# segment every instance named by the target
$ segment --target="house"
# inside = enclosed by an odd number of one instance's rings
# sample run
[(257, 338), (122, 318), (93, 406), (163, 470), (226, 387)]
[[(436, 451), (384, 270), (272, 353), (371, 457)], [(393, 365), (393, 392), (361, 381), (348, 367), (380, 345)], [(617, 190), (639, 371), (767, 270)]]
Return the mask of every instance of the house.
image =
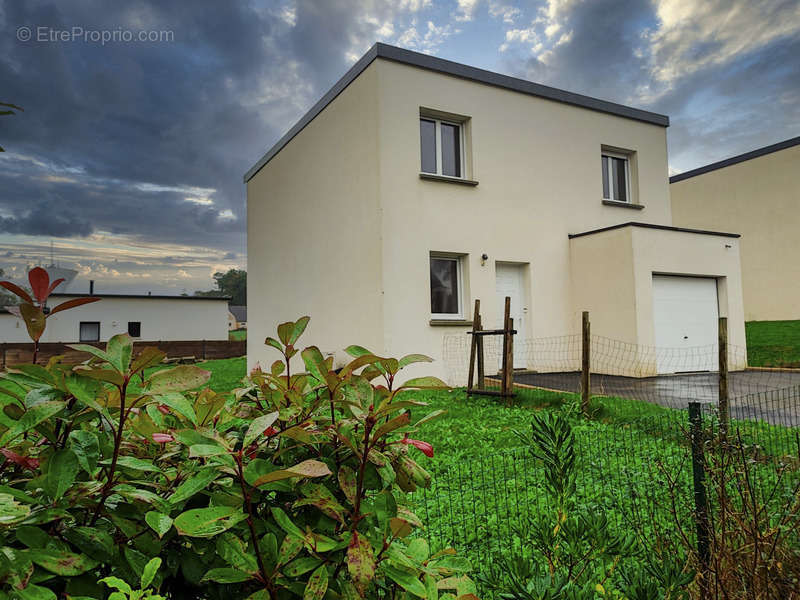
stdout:
[[(248, 366), (275, 360), (274, 352), (261, 343), (279, 322), (307, 314), (313, 317), (304, 340), (330, 354), (354, 342), (391, 357), (417, 351), (441, 359), (444, 337), (469, 331), (473, 300), (481, 299), (485, 327), (499, 326), (504, 296), (512, 297), (512, 313), (519, 340), (579, 333), (582, 311), (590, 310), (593, 333), (644, 347), (660, 346), (684, 348), (717, 343), (717, 315), (729, 317), (731, 344), (745, 345), (738, 234), (673, 227), (669, 194), (665, 116), (567, 92), (383, 44), (376, 44), (247, 172), (249, 304), (255, 307), (248, 342)], [(409, 373), (445, 373), (440, 360)], [(662, 371), (655, 359), (642, 374)], [(529, 368), (520, 355), (514, 367)], [(687, 369), (709, 369), (709, 365), (687, 365)]]
[(800, 136), (791, 139), (670, 177), (670, 191), (674, 224), (689, 227), (730, 229), (741, 233), (742, 277), (745, 320), (800, 320), (800, 237)]
[(228, 305), (228, 326), (229, 330), (247, 329), (247, 306), (240, 306)]
[[(228, 340), (227, 305), (229, 298), (181, 296), (116, 294), (94, 294), (103, 300), (54, 314), (48, 318), (42, 342), (104, 342), (118, 333), (129, 333), (135, 340), (157, 341)], [(18, 317), (6, 312), (0, 312), (0, 342), (30, 342), (25, 325)], [(48, 300), (48, 306), (52, 307), (72, 298), (83, 297), (87, 294), (53, 293)]]

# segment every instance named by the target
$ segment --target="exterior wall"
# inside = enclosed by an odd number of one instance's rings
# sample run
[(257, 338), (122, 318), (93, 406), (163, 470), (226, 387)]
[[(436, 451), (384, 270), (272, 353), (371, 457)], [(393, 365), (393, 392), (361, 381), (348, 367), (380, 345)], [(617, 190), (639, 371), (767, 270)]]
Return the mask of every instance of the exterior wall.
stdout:
[[(570, 249), (568, 234), (633, 220), (670, 225), (671, 221), (667, 172), (666, 132), (663, 127), (567, 105), (380, 59), (377, 63), (379, 82), (380, 197), (383, 210), (384, 331), (386, 352), (394, 356), (416, 351), (441, 359), (443, 335), (466, 331), (468, 326), (430, 326), (429, 251), (441, 251), (465, 254), (465, 312), (469, 315), (473, 299), (480, 298), (486, 327), (499, 323), (500, 307), (495, 300), (495, 261), (527, 263), (528, 329), (520, 332), (520, 337), (541, 337), (580, 332), (580, 311), (571, 301)], [(466, 175), (480, 183), (474, 187), (420, 179), (420, 145), (418, 121), (421, 107), (469, 117), (469, 130), (472, 170)], [(601, 144), (636, 150), (638, 199), (644, 210), (602, 205)], [(439, 360), (435, 365), (424, 365), (410, 375), (425, 371), (444, 375), (444, 367)], [(484, 252), (490, 257), (482, 267), (480, 257)]]
[(742, 233), (741, 254), (745, 320), (785, 320), (800, 319), (800, 262), (796, 259), (800, 253), (800, 209), (800, 145), (789, 148), (670, 184), (674, 224), (678, 226), (712, 229)]
[(248, 325), (248, 368), (260, 363), (268, 365), (279, 356), (262, 342), (266, 336), (274, 336), (278, 323), (309, 315), (312, 319), (302, 340), (302, 346), (315, 344), (324, 352), (333, 352), (356, 342), (377, 352), (383, 351), (380, 210), (378, 194), (377, 73), (374, 62), (247, 183), (248, 215), (248, 304), (251, 308)]
[[(153, 341), (164, 340), (228, 340), (227, 317), (227, 299), (216, 301), (210, 300), (146, 298), (120, 298), (102, 297), (101, 301), (58, 313), (48, 318), (42, 342), (55, 342), (74, 343), (79, 341), (79, 322), (84, 321), (100, 321), (100, 341), (105, 341), (117, 334), (127, 332), (128, 321), (141, 321), (141, 340)], [(0, 342), (30, 342), (23, 322), (11, 314), (0, 314)], [(67, 299), (53, 294), (48, 305), (56, 305)]]
[(591, 334), (638, 345), (640, 339), (638, 326), (636, 293), (637, 287), (633, 249), (633, 228), (626, 227), (570, 240), (570, 249), (572, 284), (572, 306), (574, 313), (578, 314), (585, 310), (590, 312)]

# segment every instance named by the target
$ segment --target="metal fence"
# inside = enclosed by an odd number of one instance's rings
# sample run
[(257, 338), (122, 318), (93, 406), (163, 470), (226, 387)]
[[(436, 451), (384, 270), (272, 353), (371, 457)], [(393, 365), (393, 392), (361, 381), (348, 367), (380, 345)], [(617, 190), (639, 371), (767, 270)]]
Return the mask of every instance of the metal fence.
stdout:
[[(717, 366), (723, 364), (718, 345), (687, 349), (645, 348), (597, 336), (589, 337), (591, 406), (595, 419), (574, 419), (578, 473), (578, 500), (603, 512), (618, 531), (635, 535), (644, 548), (684, 543), (698, 547), (694, 474), (698, 458), (693, 452), (688, 405), (700, 413), (700, 424), (708, 437), (720, 435), (719, 401), (721, 380)], [(412, 500), (427, 529), (426, 534), (436, 550), (451, 545), (467, 555), (480, 570), (491, 569), (497, 556), (519, 547), (532, 517), (550, 509), (544, 485), (544, 470), (526, 447), (463, 460), (451, 469), (434, 474), (431, 488), (414, 493)], [(739, 453), (767, 514), (800, 490), (800, 369), (749, 369), (744, 348), (728, 346), (724, 368), (730, 422), (725, 419), (728, 449)], [(532, 406), (556, 398), (577, 408), (582, 388), (582, 350), (587, 339), (577, 336), (514, 341), (514, 373), (514, 402)], [(469, 335), (455, 335), (444, 339), (444, 358), (451, 384), (460, 385), (467, 379), (470, 345)], [(488, 387), (499, 387), (502, 349), (500, 339), (484, 338), (484, 361)], [(715, 493), (711, 493), (709, 510), (713, 513)]]
[[(680, 545), (682, 541), (697, 545), (692, 445), (688, 410), (670, 410), (661, 415), (633, 418), (614, 426), (600, 426), (597, 422), (576, 420), (574, 431), (578, 470), (577, 501), (604, 514), (617, 532), (633, 535), (648, 552)], [(545, 491), (544, 467), (536, 461), (528, 448), (519, 448), (464, 460), (448, 470), (434, 474), (430, 488), (420, 490), (411, 496), (413, 506), (426, 526), (425, 533), (434, 551), (454, 547), (469, 558), (479, 572), (491, 569), (497, 558), (519, 548), (532, 518), (554, 510)], [(747, 453), (751, 479), (756, 483), (761, 501), (779, 508), (781, 500), (797, 492), (800, 478), (797, 462), (800, 454), (800, 436), (797, 428), (771, 425), (754, 412), (754, 420), (732, 419), (727, 433), (732, 448)], [(719, 435), (719, 420), (714, 407), (699, 405), (703, 428), (709, 436)], [(795, 418), (800, 412), (800, 404), (795, 403), (792, 408)], [(788, 463), (794, 463), (795, 469), (781, 469)]]

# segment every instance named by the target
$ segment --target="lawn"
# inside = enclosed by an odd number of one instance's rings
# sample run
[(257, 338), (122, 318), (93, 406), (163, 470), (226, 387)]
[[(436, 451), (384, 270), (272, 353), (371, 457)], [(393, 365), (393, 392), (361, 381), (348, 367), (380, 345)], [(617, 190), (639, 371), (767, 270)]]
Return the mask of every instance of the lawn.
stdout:
[(237, 330), (233, 330), (229, 332), (229, 341), (245, 341), (247, 338), (247, 329), (239, 329)]
[[(639, 536), (652, 538), (659, 530), (673, 531), (667, 507), (671, 500), (663, 480), (666, 472), (677, 479), (674, 484), (684, 502), (677, 507), (688, 521), (692, 496), (690, 450), (686, 441), (687, 413), (635, 400), (614, 398), (592, 398), (592, 420), (579, 417), (579, 397), (573, 394), (529, 389), (520, 390), (511, 407), (490, 396), (467, 397), (463, 390), (415, 392), (408, 394), (428, 405), (412, 409), (412, 423), (435, 410), (447, 410), (445, 415), (424, 424), (414, 436), (432, 444), (436, 453), (431, 460), (419, 455), (420, 463), (433, 474), (432, 488), (413, 494), (411, 501), (425, 523), (434, 546), (455, 544), (477, 564), (487, 560), (503, 540), (515, 537), (514, 528), (525, 527), (527, 517), (542, 509), (542, 468), (522, 445), (515, 431), (528, 429), (533, 414), (538, 411), (559, 411), (571, 417), (576, 437), (578, 463), (580, 467), (579, 496), (587, 503), (603, 507), (608, 517), (620, 527)], [(790, 430), (753, 422), (738, 422), (737, 427), (745, 441), (758, 444), (766, 454), (778, 457), (797, 452)], [(236, 386), (245, 373), (245, 358), (201, 362), (201, 366), (212, 371), (211, 388), (221, 392)], [(773, 471), (768, 465), (759, 475), (771, 480)]]
[(748, 361), (751, 366), (768, 367), (800, 367), (800, 319), (790, 321), (753, 321), (745, 323), (748, 355)]

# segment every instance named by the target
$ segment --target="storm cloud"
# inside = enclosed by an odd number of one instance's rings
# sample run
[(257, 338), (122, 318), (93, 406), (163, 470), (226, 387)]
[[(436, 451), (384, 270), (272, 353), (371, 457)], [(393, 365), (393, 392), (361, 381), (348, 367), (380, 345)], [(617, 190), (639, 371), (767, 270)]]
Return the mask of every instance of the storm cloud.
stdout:
[[(683, 170), (800, 134), (800, 5), (789, 0), (763, 2), (670, 0), (550, 0), (538, 2), (491, 0), (285, 0), (221, 3), (215, 0), (174, 3), (144, 0), (117, 5), (100, 0), (0, 2), (0, 100), (21, 105), (25, 112), (0, 119), (0, 217), (0, 269), (21, 274), (26, 264), (46, 260), (52, 240), (62, 260), (79, 269), (82, 277), (107, 278), (108, 287), (141, 286), (140, 278), (163, 291), (210, 287), (213, 270), (246, 266), (246, 207), (242, 174), (377, 40), (670, 115), (670, 163), (673, 171)], [(157, 41), (97, 43), (90, 40), (53, 41), (49, 33), (75, 30), (153, 32), (169, 35)], [(28, 28), (32, 39), (24, 40), (19, 28)]]

